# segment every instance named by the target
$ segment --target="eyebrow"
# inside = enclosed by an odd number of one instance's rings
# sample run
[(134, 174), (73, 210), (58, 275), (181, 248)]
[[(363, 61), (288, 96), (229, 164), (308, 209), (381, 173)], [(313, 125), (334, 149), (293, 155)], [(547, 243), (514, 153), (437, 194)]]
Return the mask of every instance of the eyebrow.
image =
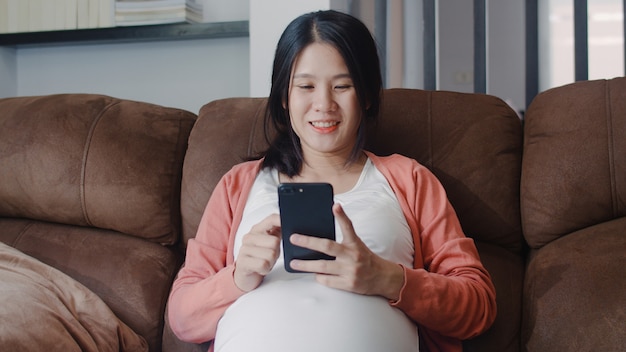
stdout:
[[(304, 73), (298, 73), (293, 76), (293, 79), (300, 78), (314, 78), (315, 76), (314, 74)], [(349, 78), (351, 79), (352, 78), (350, 74), (348, 73), (342, 73), (331, 77), (334, 79)]]

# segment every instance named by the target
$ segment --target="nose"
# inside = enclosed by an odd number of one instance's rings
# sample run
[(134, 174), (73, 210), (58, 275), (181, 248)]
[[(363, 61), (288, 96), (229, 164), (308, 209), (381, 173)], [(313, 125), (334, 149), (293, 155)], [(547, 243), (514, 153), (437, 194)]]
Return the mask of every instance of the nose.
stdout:
[(336, 103), (334, 100), (333, 95), (331, 89), (317, 89), (315, 97), (314, 106), (315, 110), (322, 112), (334, 111), (336, 107)]

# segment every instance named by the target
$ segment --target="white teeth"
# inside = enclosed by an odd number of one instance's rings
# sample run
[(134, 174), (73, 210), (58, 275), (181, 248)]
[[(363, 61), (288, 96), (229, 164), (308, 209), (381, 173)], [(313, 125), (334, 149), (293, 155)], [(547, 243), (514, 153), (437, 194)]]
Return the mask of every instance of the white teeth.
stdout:
[(315, 127), (324, 128), (326, 128), (331, 127), (336, 125), (339, 123), (335, 121), (314, 121), (310, 123)]

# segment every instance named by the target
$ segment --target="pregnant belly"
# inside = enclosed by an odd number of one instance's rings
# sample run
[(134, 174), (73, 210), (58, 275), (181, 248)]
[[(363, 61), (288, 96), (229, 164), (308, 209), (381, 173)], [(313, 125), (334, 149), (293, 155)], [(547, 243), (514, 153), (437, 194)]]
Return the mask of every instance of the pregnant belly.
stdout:
[(358, 351), (362, 352), (399, 351), (418, 351), (418, 337), (416, 325), (399, 310), (390, 306), (385, 298), (359, 295), (325, 287), (315, 282), (312, 274), (293, 274), (274, 269), (259, 288), (241, 297), (229, 307), (219, 322), (214, 347), (216, 352), (247, 351)]

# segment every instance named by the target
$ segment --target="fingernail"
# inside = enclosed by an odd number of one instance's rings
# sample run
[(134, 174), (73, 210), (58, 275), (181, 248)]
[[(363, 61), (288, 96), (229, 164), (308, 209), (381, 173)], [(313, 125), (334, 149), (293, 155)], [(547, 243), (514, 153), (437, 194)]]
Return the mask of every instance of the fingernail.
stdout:
[(292, 243), (296, 244), (300, 242), (301, 238), (301, 236), (296, 234), (292, 234), (290, 237), (290, 239), (291, 243)]

